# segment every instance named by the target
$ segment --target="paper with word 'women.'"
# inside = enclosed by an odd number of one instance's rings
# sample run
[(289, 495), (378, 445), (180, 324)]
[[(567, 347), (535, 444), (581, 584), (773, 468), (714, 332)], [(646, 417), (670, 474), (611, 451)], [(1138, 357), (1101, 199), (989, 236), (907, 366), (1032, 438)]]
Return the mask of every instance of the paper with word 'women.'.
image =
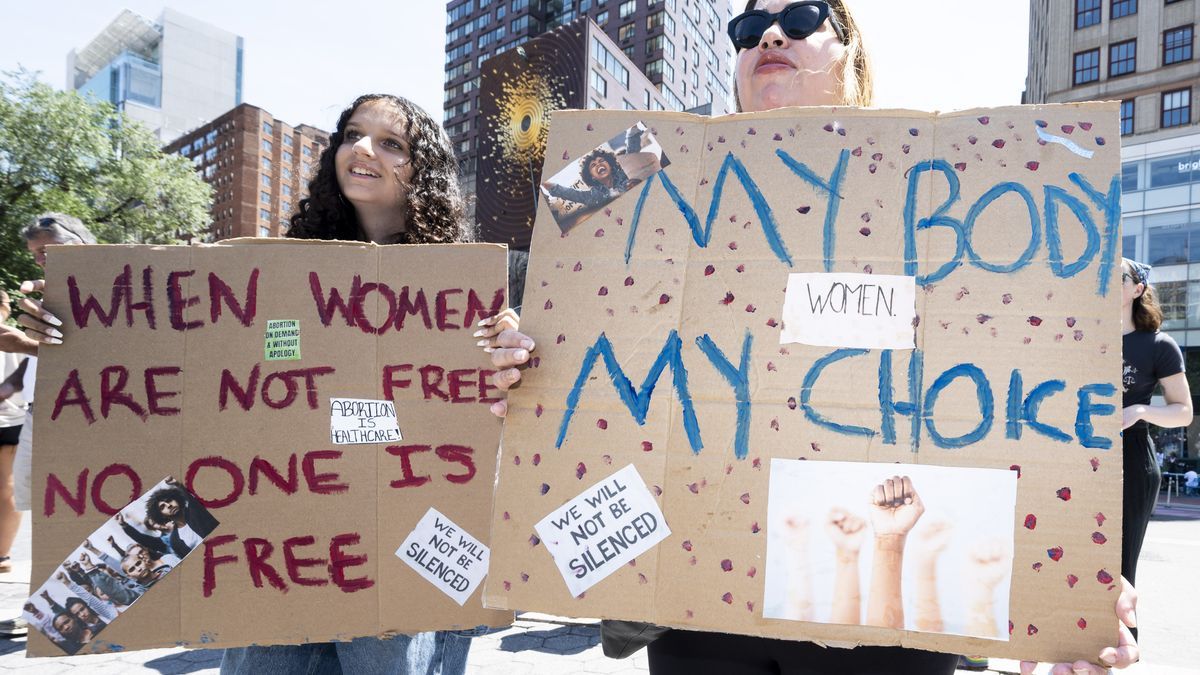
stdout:
[[(112, 513), (162, 475), (172, 475), (221, 523), (194, 555), (94, 639), (80, 644), (79, 653), (182, 645), (206, 648), (315, 642), (510, 623), (512, 613), (491, 611), (451, 573), (454, 595), (394, 554), (432, 508), (455, 527), (453, 568), (483, 575), (488, 563), (461, 559), (488, 547), (492, 482), (501, 422), (487, 410), (500, 396), (489, 380), (494, 368), (473, 337), (478, 322), (503, 310), (506, 299), (506, 257), (502, 246), (478, 244), (417, 246), (259, 239), (212, 246), (61, 246), (49, 259), (46, 304), (64, 323), (65, 343), (42, 353), (37, 384), (44, 398), (34, 417), (38, 448), (34, 465), (34, 578), (53, 578), (56, 567)], [(29, 652), (38, 656), (62, 655), (43, 635), (30, 635)], [(106, 541), (90, 541), (104, 553)]]
[[(1061, 661), (1092, 657), (1116, 640), (1120, 560), (1119, 335), (1119, 136), (1115, 103), (984, 109), (950, 114), (833, 108), (793, 109), (712, 119), (671, 113), (581, 111), (556, 114), (547, 152), (549, 176), (641, 121), (673, 162), (568, 231), (558, 228), (548, 205), (539, 207), (520, 328), (536, 340), (538, 360), (510, 395), (492, 528), (492, 564), (484, 595), (489, 606), (644, 621), (683, 628), (854, 644), (900, 644), (932, 650)], [(657, 502), (670, 534), (579, 594), (546, 547), (537, 524), (626, 465), (633, 465)], [(786, 511), (804, 506), (808, 537), (830, 539), (829, 522), (861, 544), (859, 600), (806, 612), (773, 603), (769, 590), (838, 579), (831, 570), (814, 568), (808, 579), (768, 542), (788, 546)], [(933, 529), (948, 537), (942, 575), (980, 591), (975, 625), (951, 585), (910, 582)], [(975, 544), (968, 515), (984, 512), (956, 499), (998, 502), (988, 492), (950, 483), (996, 478), (966, 469), (1011, 472), (1013, 485), (1001, 520), (989, 510), (986, 542)], [(853, 462), (877, 467), (868, 480), (846, 472), (795, 471), (775, 477), (773, 460)], [(932, 602), (945, 609), (939, 622), (918, 611)], [(835, 560), (824, 543), (808, 560)], [(877, 588), (871, 567), (886, 558)], [(819, 503), (798, 499), (807, 492), (824, 495)]]

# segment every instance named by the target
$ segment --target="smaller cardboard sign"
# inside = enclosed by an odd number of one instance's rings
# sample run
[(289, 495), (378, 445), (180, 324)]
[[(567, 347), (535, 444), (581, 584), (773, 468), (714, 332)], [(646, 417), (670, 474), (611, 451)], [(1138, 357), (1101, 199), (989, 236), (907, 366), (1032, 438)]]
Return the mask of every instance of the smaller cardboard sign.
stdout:
[(795, 343), (819, 346), (878, 349), (912, 349), (915, 345), (914, 330), (915, 316), (915, 278), (911, 276), (850, 273), (793, 273), (788, 275), (784, 306), (782, 311), (783, 325), (780, 336), (780, 344)]
[(387, 443), (403, 440), (398, 424), (394, 402), (381, 400), (344, 398), (331, 398), (331, 443), (340, 445), (347, 444)]
[(197, 498), (173, 477), (168, 476), (103, 523), (67, 557), (24, 604), (23, 619), (65, 653), (73, 655), (85, 647), (201, 545), (219, 523)]
[(462, 606), (486, 577), (490, 560), (490, 549), (485, 545), (435, 509), (431, 507), (394, 554), (400, 558), (425, 579)]
[(572, 595), (577, 597), (625, 564), (651, 548), (671, 534), (660, 509), (635, 467), (630, 464), (582, 493), (545, 517), (534, 528), (550, 552)]
[(300, 339), (300, 320), (268, 320), (265, 334), (264, 357), (266, 361), (289, 360), (301, 360)]

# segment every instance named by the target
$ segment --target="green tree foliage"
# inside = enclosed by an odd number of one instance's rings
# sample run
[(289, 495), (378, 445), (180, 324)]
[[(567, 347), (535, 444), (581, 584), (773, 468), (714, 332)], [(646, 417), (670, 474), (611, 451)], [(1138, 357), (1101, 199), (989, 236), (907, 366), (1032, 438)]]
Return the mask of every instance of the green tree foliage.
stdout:
[(156, 136), (109, 105), (51, 88), (24, 70), (0, 76), (0, 287), (14, 289), (21, 280), (40, 277), (19, 233), (38, 213), (55, 210), (79, 217), (102, 243), (178, 243), (182, 237), (199, 234), (208, 226), (212, 189), (200, 178), (187, 158), (162, 153)]

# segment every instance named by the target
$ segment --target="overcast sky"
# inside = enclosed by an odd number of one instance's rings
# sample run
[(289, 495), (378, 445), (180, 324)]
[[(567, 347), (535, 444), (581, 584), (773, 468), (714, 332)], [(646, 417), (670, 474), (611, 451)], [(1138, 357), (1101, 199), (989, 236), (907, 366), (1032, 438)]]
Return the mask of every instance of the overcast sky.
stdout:
[[(309, 123), (329, 130), (342, 107), (364, 92), (390, 92), (409, 97), (440, 119), (444, 67), (445, 3), (435, 0), (178, 0), (166, 5), (245, 37), (244, 99), (291, 124)], [(991, 0), (981, 3), (958, 0), (848, 0), (854, 6), (876, 66), (876, 97), (878, 106), (946, 110), (1019, 103), (1026, 73), (1029, 3), (1025, 0)], [(0, 42), (0, 70), (13, 70), (19, 65), (40, 72), (42, 79), (59, 88), (65, 87), (66, 53), (87, 43), (124, 8), (156, 20), (165, 4), (159, 0), (0, 0), (0, 22), (6, 36)]]

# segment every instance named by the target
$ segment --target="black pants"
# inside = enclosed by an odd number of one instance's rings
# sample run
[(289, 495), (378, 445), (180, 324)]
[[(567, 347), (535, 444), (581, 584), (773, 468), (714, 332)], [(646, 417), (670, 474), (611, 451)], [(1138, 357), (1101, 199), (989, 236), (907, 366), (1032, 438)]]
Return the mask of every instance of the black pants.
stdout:
[(1135, 583), (1136, 567), (1150, 518), (1155, 506), (1161, 484), (1161, 472), (1156, 459), (1153, 445), (1144, 426), (1128, 428), (1123, 434), (1123, 467), (1124, 471), (1123, 516), (1122, 575), (1131, 582)]
[(895, 647), (860, 647), (852, 649), (827, 648), (808, 642), (797, 642), (728, 634), (672, 630), (650, 644), (648, 650), (650, 673), (657, 675), (954, 675), (959, 656)]

